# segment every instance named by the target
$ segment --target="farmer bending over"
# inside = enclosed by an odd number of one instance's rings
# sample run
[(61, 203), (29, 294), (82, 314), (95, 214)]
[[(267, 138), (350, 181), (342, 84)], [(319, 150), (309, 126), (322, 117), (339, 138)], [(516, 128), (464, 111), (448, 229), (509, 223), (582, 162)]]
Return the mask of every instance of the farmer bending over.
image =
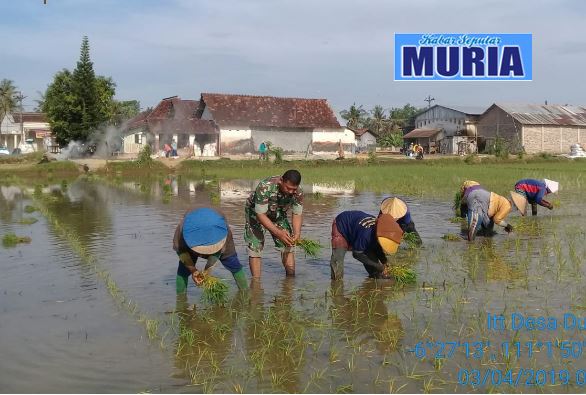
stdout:
[(532, 216), (537, 216), (537, 205), (540, 205), (549, 209), (549, 210), (553, 210), (553, 205), (544, 199), (545, 195), (558, 192), (559, 186), (558, 182), (546, 179), (541, 180), (533, 179), (521, 179), (515, 185), (515, 191), (511, 192), (512, 200), (521, 213), (521, 215), (525, 215), (526, 207), (527, 202), (531, 204), (532, 212)]
[(422, 241), (420, 236), (415, 227), (415, 225), (411, 217), (410, 211), (407, 205), (403, 200), (396, 197), (385, 198), (381, 203), (379, 215), (382, 214), (390, 214), (398, 223), (404, 233), (411, 233), (415, 234), (417, 245), (421, 245)]
[(492, 232), (495, 223), (503, 227), (508, 234), (513, 231), (513, 227), (504, 220), (511, 211), (511, 204), (508, 199), (493, 192), (489, 192), (482, 188), (478, 182), (474, 181), (465, 181), (461, 188), (461, 202), (460, 213), (461, 217), (467, 217), (468, 221), (468, 240), (472, 241), (481, 229), (486, 232)]
[(352, 256), (363, 264), (371, 278), (383, 278), (384, 264), (388, 263), (385, 254), (394, 254), (398, 249), (403, 233), (396, 221), (390, 214), (380, 214), (378, 218), (361, 211), (344, 211), (335, 218), (332, 224), (332, 233), (331, 237), (332, 253), (330, 265), (331, 269), (331, 280), (343, 279), (344, 269), (344, 258), (347, 251), (352, 250)]
[[(244, 237), (248, 247), (250, 271), (252, 276), (257, 278), (261, 277), (261, 260), (265, 239), (265, 229), (270, 232), (277, 248), (281, 251), (282, 262), (287, 275), (295, 275), (295, 262), (292, 247), (300, 237), (302, 223), (303, 193), (299, 185), (301, 181), (301, 174), (296, 170), (288, 170), (281, 176), (273, 176), (262, 180), (248, 198), (245, 207), (245, 215), (246, 219)], [(292, 227), (288, 222), (287, 213), (290, 208), (292, 212)]]
[[(225, 218), (212, 208), (199, 208), (187, 213), (177, 227), (175, 233), (173, 241), (173, 247), (180, 259), (177, 271), (176, 288), (178, 294), (186, 292), (189, 275), (191, 275), (196, 285), (202, 285), (204, 277), (219, 260), (225, 268), (231, 272), (239, 289), (243, 290), (248, 288), (245, 274), (237, 256), (232, 233)], [(197, 270), (196, 263), (199, 257), (207, 260), (203, 273)]]

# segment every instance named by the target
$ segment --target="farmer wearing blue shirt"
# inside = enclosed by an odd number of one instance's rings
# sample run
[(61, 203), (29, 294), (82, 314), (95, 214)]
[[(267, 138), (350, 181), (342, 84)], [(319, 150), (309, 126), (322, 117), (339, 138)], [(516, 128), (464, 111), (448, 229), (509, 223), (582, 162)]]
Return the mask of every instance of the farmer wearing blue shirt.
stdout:
[(346, 211), (339, 214), (333, 221), (331, 238), (332, 254), (330, 263), (332, 280), (342, 279), (344, 271), (344, 259), (346, 252), (351, 250), (353, 257), (362, 263), (369, 274), (369, 277), (378, 278), (383, 278), (384, 265), (387, 261), (385, 254), (392, 254), (396, 252), (401, 241), (403, 232), (393, 217), (388, 214), (380, 214), (378, 218), (361, 211)]
[[(231, 272), (239, 289), (243, 290), (248, 288), (245, 274), (237, 256), (231, 231), (224, 216), (212, 208), (199, 208), (187, 213), (177, 227), (175, 233), (173, 241), (173, 247), (180, 259), (177, 271), (176, 290), (178, 294), (185, 292), (188, 284), (188, 279), (191, 274), (196, 285), (201, 285), (204, 277), (219, 260), (225, 268)], [(199, 257), (208, 260), (202, 274), (196, 267), (196, 262)]]
[(381, 202), (380, 209), (380, 213), (385, 214), (389, 214), (394, 217), (404, 233), (413, 233), (416, 237), (416, 244), (421, 246), (422, 241), (420, 236), (415, 227), (415, 225), (412, 219), (408, 205), (403, 200), (396, 197), (388, 197)]
[(554, 205), (544, 199), (545, 195), (558, 192), (559, 186), (558, 182), (546, 179), (539, 180), (535, 179), (521, 179), (515, 185), (515, 191), (511, 193), (513, 201), (523, 216), (525, 213), (527, 203), (531, 204), (533, 216), (537, 215), (537, 204), (552, 210)]

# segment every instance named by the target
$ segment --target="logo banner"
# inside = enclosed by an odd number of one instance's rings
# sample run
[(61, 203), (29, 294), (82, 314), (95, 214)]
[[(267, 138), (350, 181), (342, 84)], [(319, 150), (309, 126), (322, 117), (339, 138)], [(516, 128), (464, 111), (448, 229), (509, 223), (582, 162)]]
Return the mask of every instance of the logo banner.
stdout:
[(395, 33), (394, 54), (395, 54), (394, 81), (532, 81), (532, 34), (470, 33), (411, 33), (407, 34)]

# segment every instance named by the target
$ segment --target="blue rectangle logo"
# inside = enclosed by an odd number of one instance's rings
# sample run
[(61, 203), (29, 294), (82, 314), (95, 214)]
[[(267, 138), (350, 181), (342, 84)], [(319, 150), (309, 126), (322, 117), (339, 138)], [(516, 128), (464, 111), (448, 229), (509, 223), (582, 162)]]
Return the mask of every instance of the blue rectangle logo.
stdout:
[(394, 51), (395, 55), (394, 76), (394, 81), (532, 81), (532, 34), (468, 33), (427, 33), (407, 34), (395, 33), (395, 43)]

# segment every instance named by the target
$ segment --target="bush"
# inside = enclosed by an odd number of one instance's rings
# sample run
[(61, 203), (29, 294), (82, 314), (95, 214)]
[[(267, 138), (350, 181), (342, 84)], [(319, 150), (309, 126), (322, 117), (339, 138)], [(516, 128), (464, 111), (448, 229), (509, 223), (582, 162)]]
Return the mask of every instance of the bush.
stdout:
[(139, 166), (142, 167), (152, 167), (154, 161), (151, 157), (152, 153), (152, 150), (149, 144), (146, 144), (145, 146), (140, 152), (136, 161)]

